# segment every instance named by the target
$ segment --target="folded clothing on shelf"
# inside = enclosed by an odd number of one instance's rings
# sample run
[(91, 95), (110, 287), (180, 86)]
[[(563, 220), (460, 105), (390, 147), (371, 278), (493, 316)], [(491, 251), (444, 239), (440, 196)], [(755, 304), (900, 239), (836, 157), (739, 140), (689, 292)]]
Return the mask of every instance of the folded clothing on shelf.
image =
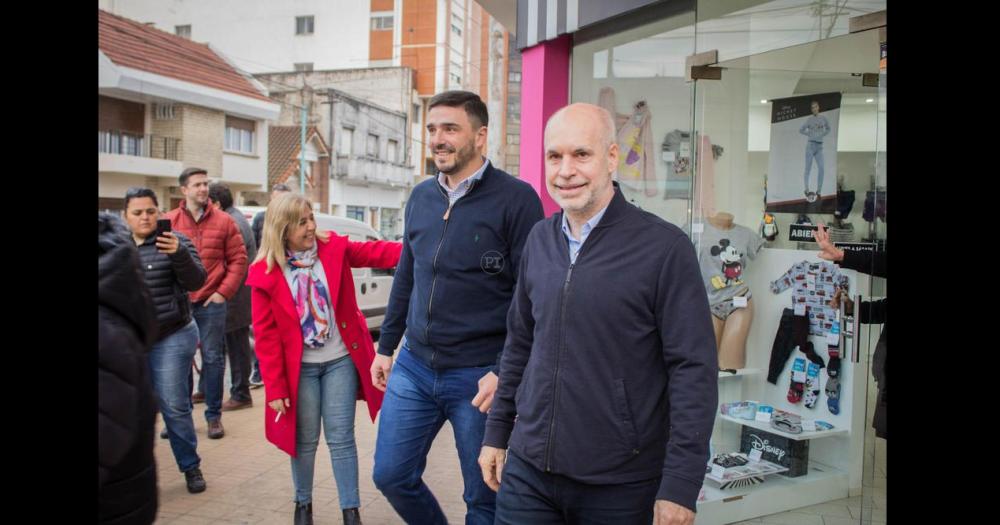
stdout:
[(720, 413), (724, 415), (728, 415), (732, 417), (749, 420), (755, 419), (758, 406), (756, 402), (750, 401), (739, 401), (741, 402), (726, 403), (720, 404)]
[(827, 232), (831, 242), (853, 242), (855, 235), (855, 231), (852, 224), (846, 223), (839, 227), (829, 226)]
[(717, 455), (712, 459), (712, 463), (719, 465), (725, 468), (728, 468), (745, 465), (748, 461), (747, 457), (739, 453), (726, 453)]
[(781, 431), (793, 434), (798, 434), (802, 433), (801, 417), (799, 415), (780, 410), (774, 410), (770, 423), (771, 427)]

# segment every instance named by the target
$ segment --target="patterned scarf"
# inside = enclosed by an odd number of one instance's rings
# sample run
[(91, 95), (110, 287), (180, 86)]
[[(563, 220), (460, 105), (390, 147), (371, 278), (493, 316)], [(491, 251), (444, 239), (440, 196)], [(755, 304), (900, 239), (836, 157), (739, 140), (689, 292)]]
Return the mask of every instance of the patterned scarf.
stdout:
[(329, 332), (330, 320), (332, 316), (329, 293), (323, 284), (314, 266), (317, 255), (317, 248), (315, 244), (311, 250), (300, 252), (293, 252), (286, 249), (286, 255), (293, 281), (292, 293), (301, 327), (304, 345), (308, 348), (322, 348), (330, 336)]

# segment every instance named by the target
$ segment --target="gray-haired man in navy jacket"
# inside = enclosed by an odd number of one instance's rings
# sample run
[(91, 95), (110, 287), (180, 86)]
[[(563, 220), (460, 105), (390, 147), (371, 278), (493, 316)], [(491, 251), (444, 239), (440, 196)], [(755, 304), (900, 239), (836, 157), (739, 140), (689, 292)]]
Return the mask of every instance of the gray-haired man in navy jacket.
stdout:
[(717, 354), (709, 310), (692, 242), (679, 228), (626, 202), (612, 176), (619, 162), (614, 125), (609, 112), (591, 104), (573, 104), (557, 112), (547, 124), (544, 137), (547, 190), (563, 211), (533, 226), (521, 255), (519, 276), (507, 321), (508, 333), (501, 359), (498, 389), (489, 416), (479, 461), (486, 484), (497, 491), (495, 524), (579, 522), (647, 524), (693, 524), (698, 494), (703, 483), (717, 400)]

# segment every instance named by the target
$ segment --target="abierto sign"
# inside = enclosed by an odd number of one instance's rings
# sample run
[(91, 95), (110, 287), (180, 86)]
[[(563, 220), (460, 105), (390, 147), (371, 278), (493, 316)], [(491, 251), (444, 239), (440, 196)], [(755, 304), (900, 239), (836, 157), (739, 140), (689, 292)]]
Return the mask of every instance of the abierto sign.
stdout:
[(789, 226), (789, 241), (798, 242), (815, 242), (814, 233), (818, 227), (813, 225), (803, 224), (793, 224)]

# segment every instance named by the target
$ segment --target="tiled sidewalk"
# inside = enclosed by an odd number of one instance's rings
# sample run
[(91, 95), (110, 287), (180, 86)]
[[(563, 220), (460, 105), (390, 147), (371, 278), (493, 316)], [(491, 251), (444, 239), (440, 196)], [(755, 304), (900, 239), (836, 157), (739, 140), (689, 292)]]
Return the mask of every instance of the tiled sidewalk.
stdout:
[[(207, 439), (203, 404), (195, 405), (195, 424), (198, 437), (198, 451), (202, 458), (202, 468), (208, 488), (201, 494), (188, 494), (183, 476), (177, 469), (168, 441), (157, 438), (155, 447), (160, 495), (160, 506), (156, 524), (291, 524), (293, 512), (293, 489), (288, 455), (267, 442), (264, 436), (263, 389), (251, 390), (255, 403), (253, 408), (222, 413), (226, 436), (218, 440)], [(465, 505), (462, 499), (462, 481), (451, 428), (446, 422), (433, 445), (424, 478), (437, 497), (450, 523), (464, 523)], [(371, 478), (376, 426), (370, 421), (366, 407), (359, 402), (356, 417), (356, 433), (359, 457), (359, 487), (362, 503), (361, 514), (365, 525), (385, 525), (402, 523), (383, 496), (375, 488)], [(321, 435), (316, 461), (313, 500), (313, 514), (316, 525), (339, 525), (342, 521), (329, 455)], [(158, 419), (157, 432), (164, 427)]]
[[(183, 476), (177, 469), (167, 440), (156, 439), (155, 451), (158, 468), (160, 503), (157, 524), (265, 524), (288, 525), (293, 521), (293, 491), (288, 456), (265, 440), (263, 426), (263, 389), (252, 390), (255, 405), (249, 409), (222, 413), (226, 436), (219, 440), (207, 440), (203, 404), (195, 405), (195, 424), (198, 437), (198, 448), (208, 489), (200, 494), (188, 494)], [(885, 522), (885, 441), (878, 440), (877, 459), (873, 497), (855, 497), (750, 520), (745, 523), (800, 525), (846, 525), (859, 523), (863, 507), (865, 522), (875, 525)], [(451, 428), (446, 422), (433, 445), (424, 478), (437, 497), (450, 523), (464, 524), (465, 505), (462, 499), (462, 481)], [(359, 454), (361, 513), (365, 525), (401, 524), (401, 520), (374, 486), (371, 477), (376, 432), (364, 405), (359, 403), (356, 418), (356, 434)], [(339, 525), (342, 521), (330, 460), (321, 435), (316, 461), (313, 501), (315, 524), (320, 525)], [(162, 427), (162, 422), (157, 422), (157, 434)]]

